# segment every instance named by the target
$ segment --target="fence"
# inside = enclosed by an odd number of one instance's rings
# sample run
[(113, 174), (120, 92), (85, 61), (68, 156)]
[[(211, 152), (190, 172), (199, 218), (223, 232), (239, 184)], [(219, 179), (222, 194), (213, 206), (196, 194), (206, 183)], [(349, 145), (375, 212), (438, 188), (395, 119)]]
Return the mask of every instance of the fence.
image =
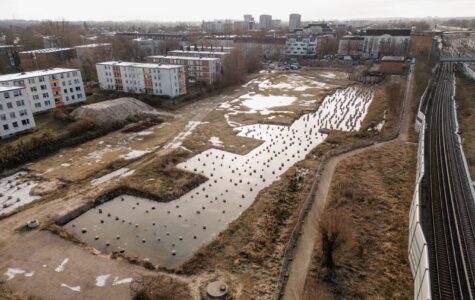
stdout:
[[(416, 120), (416, 127), (420, 131), (418, 151), (418, 158), (416, 178), (416, 186), (409, 214), (409, 234), (408, 257), (414, 281), (414, 299), (419, 299), (423, 300), (427, 299), (431, 299), (431, 291), (429, 265), (428, 248), (426, 240), (420, 223), (421, 215), (420, 209), (421, 205), (421, 188), (425, 173), (425, 168), (424, 155), (425, 147), (424, 143), (426, 126), (425, 115), (419, 111)], [(428, 92), (427, 88), (421, 100), (421, 104), (424, 102)], [(418, 108), (421, 109), (422, 105)]]

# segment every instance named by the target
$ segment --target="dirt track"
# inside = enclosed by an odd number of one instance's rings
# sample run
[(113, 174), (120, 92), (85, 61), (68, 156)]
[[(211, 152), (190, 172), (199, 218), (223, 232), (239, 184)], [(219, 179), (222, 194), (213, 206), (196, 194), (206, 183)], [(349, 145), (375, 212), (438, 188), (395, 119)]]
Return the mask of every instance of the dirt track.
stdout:
[(334, 157), (327, 162), (320, 178), (314, 202), (302, 228), (303, 233), (300, 237), (292, 262), (289, 269), (289, 277), (285, 288), (284, 299), (300, 299), (303, 292), (308, 271), (311, 264), (313, 249), (314, 251), (315, 241), (318, 236), (318, 223), (320, 218), (320, 214), (324, 208), (334, 172), (339, 162), (347, 158), (365, 151), (370, 151), (387, 144), (407, 143), (410, 121), (410, 113), (412, 97), (413, 79), (413, 67), (411, 71), (406, 88), (402, 114), (400, 124), (401, 124), (398, 136), (393, 140), (354, 150)]

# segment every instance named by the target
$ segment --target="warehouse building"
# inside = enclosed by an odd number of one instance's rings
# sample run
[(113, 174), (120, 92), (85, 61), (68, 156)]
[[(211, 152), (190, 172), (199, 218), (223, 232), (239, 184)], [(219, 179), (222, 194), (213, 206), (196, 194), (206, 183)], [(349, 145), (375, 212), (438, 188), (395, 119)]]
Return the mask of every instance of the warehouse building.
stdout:
[(129, 62), (111, 61), (96, 64), (96, 68), (99, 82), (101, 89), (138, 94), (147, 94), (161, 96), (176, 97), (187, 93), (185, 67), (176, 65), (162, 65), (151, 63), (139, 63)]
[(0, 86), (0, 138), (3, 139), (19, 133), (31, 130), (36, 126), (30, 106), (28, 102), (27, 96), (24, 88), (20, 87), (6, 87)]
[(27, 98), (33, 113), (37, 113), (50, 110), (72, 104), (86, 101), (85, 91), (80, 71), (77, 69), (70, 69), (56, 68), (54, 69), (42, 70), (4, 75), (0, 76), (0, 85), (5, 86), (11, 86), (24, 87)]
[(358, 58), (363, 56), (364, 54), (364, 37), (360, 36), (343, 36), (340, 40), (338, 50), (338, 56), (343, 57), (347, 56), (351, 56), (353, 58)]
[(176, 56), (147, 56), (147, 62), (152, 63), (160, 64), (181, 65), (185, 66), (185, 69), (188, 82), (204, 82), (208, 84), (214, 83), (218, 78), (220, 74), (221, 69), (220, 58), (208, 58)]
[(409, 29), (367, 29), (364, 34), (364, 48), (365, 56), (373, 58), (378, 58), (384, 56), (408, 56), (410, 48), (411, 30)]

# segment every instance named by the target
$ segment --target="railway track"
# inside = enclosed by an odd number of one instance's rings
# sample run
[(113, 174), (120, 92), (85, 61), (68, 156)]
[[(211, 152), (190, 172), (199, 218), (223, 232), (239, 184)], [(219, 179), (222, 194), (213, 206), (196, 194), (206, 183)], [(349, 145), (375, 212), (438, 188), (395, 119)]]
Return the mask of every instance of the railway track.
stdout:
[(426, 145), (426, 186), (426, 217), (423, 221), (425, 230), (429, 245), (429, 253), (432, 299), (475, 299), (475, 207), (470, 188), (470, 183), (466, 175), (462, 158), (461, 151), (455, 131), (454, 107), (452, 98), (454, 94), (454, 65), (448, 63), (440, 65), (430, 92), (426, 109), (428, 121)]

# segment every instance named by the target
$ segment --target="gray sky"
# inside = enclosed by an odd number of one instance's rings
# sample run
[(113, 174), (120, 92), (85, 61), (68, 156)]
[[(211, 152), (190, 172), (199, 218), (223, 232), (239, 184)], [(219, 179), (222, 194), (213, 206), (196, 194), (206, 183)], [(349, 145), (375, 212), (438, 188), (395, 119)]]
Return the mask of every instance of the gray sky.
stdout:
[(2, 0), (0, 14), (0, 19), (17, 19), (90, 20), (113, 20), (117, 21), (132, 20), (165, 21), (196, 21), (218, 19), (242, 19), (243, 14), (253, 14), (257, 20), (259, 14), (272, 14), (274, 19), (288, 20), (289, 13), (300, 13), (303, 20), (376, 18), (397, 17), (419, 17), (434, 16), (443, 17), (466, 16), (475, 16), (475, 0), (323, 0), (299, 0), (295, 1), (271, 0), (220, 0), (127, 0), (81, 0), (77, 1), (53, 0)]

